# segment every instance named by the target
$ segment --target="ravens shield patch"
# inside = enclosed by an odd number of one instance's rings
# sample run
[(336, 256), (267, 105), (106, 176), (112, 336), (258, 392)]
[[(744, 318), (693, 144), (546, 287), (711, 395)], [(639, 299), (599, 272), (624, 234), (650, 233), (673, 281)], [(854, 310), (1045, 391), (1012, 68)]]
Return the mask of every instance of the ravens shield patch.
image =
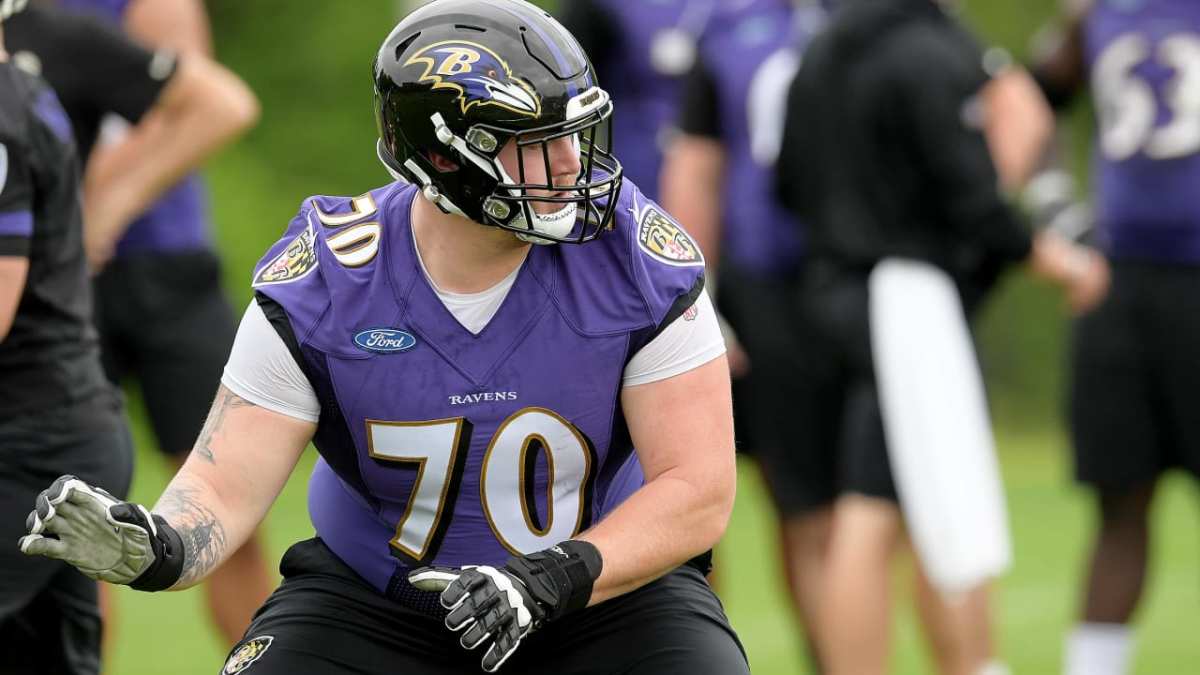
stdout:
[(292, 240), (283, 251), (261, 269), (255, 276), (252, 285), (259, 286), (290, 282), (304, 277), (317, 266), (317, 256), (314, 246), (315, 236), (313, 230), (310, 228), (303, 231)]
[(698, 245), (680, 226), (655, 207), (649, 206), (640, 214), (637, 239), (639, 247), (648, 254), (667, 264), (678, 266), (702, 266), (704, 262)]
[(230, 656), (222, 671), (222, 675), (234, 675), (244, 672), (264, 654), (273, 642), (273, 636), (258, 636), (244, 643)]

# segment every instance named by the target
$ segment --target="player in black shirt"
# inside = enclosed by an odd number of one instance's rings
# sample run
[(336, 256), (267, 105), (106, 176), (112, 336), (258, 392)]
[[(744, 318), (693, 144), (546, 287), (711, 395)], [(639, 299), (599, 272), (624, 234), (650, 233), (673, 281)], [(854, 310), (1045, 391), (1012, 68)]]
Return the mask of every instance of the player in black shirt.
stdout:
[[(1098, 302), (1106, 286), (1106, 267), (1100, 255), (1048, 234), (1032, 236), (1002, 198), (1001, 184), (1014, 188), (1036, 163), (1040, 135), (1012, 123), (1041, 116), (1048, 132), (1049, 116), (1027, 76), (997, 66), (937, 0), (846, 0), (827, 29), (810, 45), (790, 93), (779, 172), (780, 196), (808, 226), (810, 249), (804, 303), (829, 348), (823, 356), (839, 371), (843, 392), (837, 397), (841, 474), (828, 562), (822, 633), (828, 673), (865, 675), (886, 672), (891, 561), (907, 528), (921, 557), (922, 570), (945, 591), (949, 572), (962, 574), (957, 592), (970, 600), (956, 605), (924, 603), (943, 616), (957, 645), (938, 645), (952, 660), (938, 659), (944, 672), (1004, 672), (996, 665), (982, 671), (990, 652), (985, 580), (1007, 562), (1008, 538), (986, 407), (964, 314), (977, 307), (1003, 268), (1028, 259), (1036, 272), (1066, 286), (1073, 304), (1081, 310)], [(899, 411), (901, 395), (888, 399), (884, 372), (896, 373), (899, 360), (876, 357), (907, 326), (927, 326), (931, 303), (876, 301), (889, 295), (874, 272), (896, 270), (938, 281), (940, 316), (950, 317), (910, 350), (957, 340), (963, 359), (902, 373), (906, 384), (942, 386), (926, 399), (908, 391), (910, 402), (935, 402), (912, 416)], [(939, 513), (968, 512), (952, 529), (963, 537), (921, 537), (953, 519), (917, 519), (958, 483), (980, 489), (942, 504)], [(899, 496), (892, 469), (929, 456), (921, 481), (898, 469)], [(877, 321), (880, 305), (905, 308), (895, 325)], [(972, 482), (956, 470), (951, 480), (937, 480), (950, 472), (932, 470), (957, 461), (971, 471)], [(943, 446), (932, 437), (946, 428), (967, 429)], [(945, 391), (970, 391), (979, 404), (964, 405)], [(899, 422), (928, 421), (918, 439)], [(936, 446), (964, 451), (933, 456), (921, 452)], [(945, 562), (958, 541), (968, 554)], [(999, 551), (986, 560), (971, 553)], [(1013, 107), (1013, 92), (1028, 103)], [(973, 425), (958, 424), (969, 412)]]
[[(131, 459), (117, 395), (103, 375), (94, 328), (85, 250), (104, 249), (86, 235), (119, 231), (181, 177), (244, 128), (254, 116), (254, 99), (234, 76), (203, 57), (176, 59), (170, 52), (147, 52), (100, 22), (36, 4), (5, 21), (12, 63), (4, 67), (17, 78), (17, 68), (46, 75), (55, 91), (40, 82), (32, 103), (41, 127), (50, 130), (62, 147), (60, 160), (31, 162), (28, 146), (40, 136), (13, 126), (25, 118), (13, 116), (1, 119), (14, 142), (8, 153), (8, 185), (0, 211), (0, 256), (6, 256), (0, 293), (13, 292), (12, 304), (20, 303), (10, 335), (0, 343), (0, 504), (2, 533), (11, 525), (19, 529), (30, 497), (47, 476), (67, 473), (106, 476), (115, 489), (127, 489)], [(55, 564), (31, 564), (19, 551), (10, 563), (7, 550), (0, 549), (0, 618), (9, 617), (0, 633), (0, 672), (12, 672), (5, 660), (24, 654), (38, 657), (38, 672), (47, 672), (47, 657), (70, 661), (52, 672), (97, 672), (99, 667), (94, 583), (76, 575), (64, 575), (62, 584), (87, 584), (79, 589), (59, 590)], [(87, 157), (78, 157), (76, 137), (89, 152), (104, 114), (112, 111), (135, 123), (154, 110), (155, 123), (136, 127), (127, 139), (110, 149), (102, 171), (90, 173), (85, 212), (88, 232), (81, 231), (78, 172)], [(62, 634), (69, 643), (27, 648), (45, 637)], [(6, 103), (16, 105), (22, 98), (5, 96)], [(58, 604), (77, 608), (60, 614)], [(28, 283), (20, 271), (28, 266)]]
[[(221, 263), (212, 244), (210, 211), (202, 178), (193, 174), (172, 185), (154, 205), (131, 223), (93, 217), (89, 207), (121, 195), (122, 172), (112, 164), (129, 164), (123, 141), (134, 135), (164, 164), (197, 154), (196, 149), (221, 143), (254, 122), (257, 106), (252, 93), (234, 76), (212, 61), (207, 19), (201, 1), (58, 0), (64, 13), (32, 8), (10, 24), (9, 40), (17, 61), (36, 61), (46, 80), (56, 89), (77, 133), (85, 166), (85, 241), (94, 269), (95, 316), (106, 374), (115, 383), (136, 387), (145, 403), (147, 420), (159, 450), (176, 469), (184, 461), (203, 425), (238, 325), (220, 284)], [(211, 578), (204, 590), (213, 621), (227, 645), (237, 641), (274, 585), (259, 537), (254, 537)], [(148, 50), (120, 41), (118, 32), (147, 41)], [(102, 126), (104, 139), (91, 150)], [(141, 159), (132, 169), (147, 170)], [(180, 68), (172, 67), (178, 52)]]
[[(24, 529), (21, 514), (46, 480), (64, 472), (93, 476), (123, 495), (131, 476), (131, 447), (118, 396), (102, 374), (96, 335), (90, 320), (90, 295), (83, 246), (77, 158), (68, 120), (53, 91), (43, 82), (17, 69), (8, 61), (0, 35), (0, 515), (0, 541), (14, 542)], [(96, 605), (96, 584), (67, 565), (23, 556), (15, 545), (0, 546), (0, 673), (99, 673), (100, 618)], [(0, 12), (11, 9), (14, 3), (0, 3)]]

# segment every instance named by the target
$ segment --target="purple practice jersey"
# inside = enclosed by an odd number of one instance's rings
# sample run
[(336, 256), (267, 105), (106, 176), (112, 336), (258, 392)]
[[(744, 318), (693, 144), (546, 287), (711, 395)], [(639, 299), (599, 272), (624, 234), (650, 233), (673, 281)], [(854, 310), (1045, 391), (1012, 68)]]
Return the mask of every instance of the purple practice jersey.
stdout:
[[(196, 250), (211, 248), (206, 188), (199, 176), (194, 174), (184, 178), (166, 193), (140, 217), (132, 223), (117, 245), (115, 256), (119, 258), (134, 255)], [(73, 11), (95, 15), (119, 25), (131, 0), (59, 0), (62, 6)]]
[(824, 20), (824, 11), (816, 6), (796, 10), (792, 0), (752, 0), (729, 4), (719, 12), (702, 38), (699, 57), (711, 83), (717, 109), (715, 130), (727, 154), (722, 197), (723, 256), (740, 268), (765, 275), (793, 273), (803, 252), (802, 232), (790, 213), (775, 198), (773, 167), (781, 141), (787, 90), (799, 67), (801, 51)]
[(1086, 22), (1085, 53), (1100, 121), (1094, 160), (1099, 230), (1103, 247), (1112, 258), (1195, 264), (1200, 263), (1200, 136), (1200, 3), (1195, 0), (1098, 0)]
[(599, 520), (643, 483), (620, 405), (623, 372), (630, 357), (694, 302), (703, 288), (703, 261), (696, 245), (674, 221), (626, 180), (612, 230), (584, 245), (533, 246), (499, 311), (478, 335), (467, 331), (444, 306), (419, 266), (409, 216), (418, 188), (399, 182), (355, 198), (318, 197), (307, 200), (281, 240), (259, 262), (254, 282), (262, 306), (292, 350), (322, 403), (315, 443), (321, 455), (310, 482), (309, 510), (318, 535), (347, 563), (381, 591), (412, 565), (502, 564), (510, 554), (542, 550), (571, 537)]

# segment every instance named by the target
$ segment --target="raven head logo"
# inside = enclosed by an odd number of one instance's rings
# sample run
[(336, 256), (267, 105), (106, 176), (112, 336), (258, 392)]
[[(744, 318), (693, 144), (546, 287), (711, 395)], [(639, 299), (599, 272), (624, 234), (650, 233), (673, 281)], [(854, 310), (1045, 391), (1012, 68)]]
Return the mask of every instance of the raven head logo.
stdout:
[(406, 62), (405, 66), (420, 64), (426, 69), (418, 81), (433, 82), (433, 89), (449, 89), (458, 92), (458, 100), (464, 114), (473, 106), (496, 106), (534, 119), (541, 115), (541, 101), (536, 91), (525, 81), (513, 75), (508, 64), (487, 47), (467, 41), (442, 41), (422, 49)]

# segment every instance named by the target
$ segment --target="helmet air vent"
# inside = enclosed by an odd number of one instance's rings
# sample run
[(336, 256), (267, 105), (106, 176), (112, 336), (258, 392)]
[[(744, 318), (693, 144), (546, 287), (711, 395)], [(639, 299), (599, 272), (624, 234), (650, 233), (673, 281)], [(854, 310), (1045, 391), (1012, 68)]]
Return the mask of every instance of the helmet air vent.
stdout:
[(466, 24), (455, 24), (455, 28), (459, 30), (469, 31), (473, 31), (483, 33), (487, 31), (487, 29), (482, 27)]
[(412, 43), (420, 37), (421, 32), (417, 32), (400, 42), (396, 47), (394, 53), (396, 61), (402, 61), (402, 55)]

